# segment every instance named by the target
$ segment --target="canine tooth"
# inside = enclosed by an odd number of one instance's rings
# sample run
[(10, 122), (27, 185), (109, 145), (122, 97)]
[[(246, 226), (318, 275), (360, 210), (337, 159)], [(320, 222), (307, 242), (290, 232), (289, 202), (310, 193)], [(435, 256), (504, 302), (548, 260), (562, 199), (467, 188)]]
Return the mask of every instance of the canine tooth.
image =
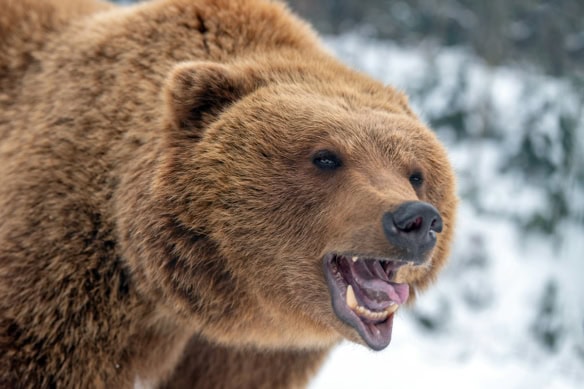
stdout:
[(393, 304), (385, 311), (389, 314), (392, 314), (393, 313), (398, 309), (399, 305), (394, 303), (395, 304)]
[(353, 256), (352, 259), (353, 262), (356, 262), (358, 260), (358, 256)]
[(354, 309), (359, 308), (354, 291), (351, 285), (348, 285), (347, 290), (346, 297), (346, 301), (348, 307), (349, 305), (349, 308)]

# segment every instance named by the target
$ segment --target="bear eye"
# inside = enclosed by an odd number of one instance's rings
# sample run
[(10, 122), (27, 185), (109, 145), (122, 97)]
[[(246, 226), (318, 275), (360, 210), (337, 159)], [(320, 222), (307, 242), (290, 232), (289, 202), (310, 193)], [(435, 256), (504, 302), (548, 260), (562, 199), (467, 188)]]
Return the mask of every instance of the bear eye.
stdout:
[(417, 189), (421, 187), (424, 181), (424, 180), (423, 176), (421, 172), (415, 172), (410, 175), (409, 180), (414, 189)]
[(317, 166), (320, 170), (334, 170), (342, 166), (342, 162), (340, 158), (334, 153), (328, 150), (321, 150), (314, 155), (312, 159), (313, 164)]

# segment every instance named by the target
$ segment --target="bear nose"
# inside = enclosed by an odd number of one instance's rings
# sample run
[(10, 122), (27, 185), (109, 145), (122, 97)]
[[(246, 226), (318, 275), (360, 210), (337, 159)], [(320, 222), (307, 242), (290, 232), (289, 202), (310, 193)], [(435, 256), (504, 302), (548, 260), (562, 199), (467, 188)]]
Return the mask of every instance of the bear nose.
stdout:
[(435, 246), (436, 240), (436, 233), (440, 233), (443, 228), (443, 221), (437, 209), (430, 204), (423, 202), (416, 201), (401, 204), (397, 209), (392, 212), (386, 212), (382, 218), (382, 223), (385, 235), (389, 242), (401, 250), (401, 258), (399, 259), (420, 263), (424, 261), (425, 254)]

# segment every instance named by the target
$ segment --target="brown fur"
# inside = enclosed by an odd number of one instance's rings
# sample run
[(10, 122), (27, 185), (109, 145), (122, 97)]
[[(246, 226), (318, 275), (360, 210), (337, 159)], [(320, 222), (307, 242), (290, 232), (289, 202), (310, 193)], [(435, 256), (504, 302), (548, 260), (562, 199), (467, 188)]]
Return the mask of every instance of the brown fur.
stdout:
[[(422, 199), (438, 207), (446, 224), (428, 265), (400, 269), (398, 279), (410, 283), (412, 290), (426, 287), (445, 263), (452, 234), (456, 200), (452, 172), (438, 139), (414, 117), (403, 95), (339, 64), (322, 49), (313, 32), (278, 3), (260, 0), (162, 0), (122, 9), (94, 0), (0, 0), (0, 317), (0, 387), (132, 387), (137, 377), (142, 383), (178, 388), (194, 384), (207, 387), (292, 387), (305, 385), (330, 348), (343, 337), (360, 342), (355, 332), (335, 317), (321, 267), (321, 257), (328, 251), (352, 251), (391, 257), (392, 249), (380, 230), (381, 215), (405, 200)], [(331, 148), (345, 158), (341, 172), (320, 172), (310, 163), (313, 151)], [(424, 171), (428, 179), (418, 192), (407, 181), (412, 168)]]

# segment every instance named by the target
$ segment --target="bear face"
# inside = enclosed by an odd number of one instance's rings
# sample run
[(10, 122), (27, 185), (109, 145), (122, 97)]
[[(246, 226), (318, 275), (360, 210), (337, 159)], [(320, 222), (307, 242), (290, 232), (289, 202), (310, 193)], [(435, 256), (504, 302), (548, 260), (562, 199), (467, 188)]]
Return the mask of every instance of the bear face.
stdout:
[[(205, 335), (220, 342), (261, 345), (271, 347), (309, 347), (330, 345), (343, 337), (379, 350), (390, 344), (393, 314), (416, 290), (425, 288), (444, 264), (451, 239), (456, 201), (452, 171), (445, 153), (435, 136), (413, 116), (401, 94), (339, 67), (325, 71), (310, 64), (291, 66), (288, 58), (285, 66), (266, 72), (266, 66), (230, 65), (202, 62), (186, 63), (177, 67), (167, 82), (165, 132), (161, 160), (151, 184), (158, 204), (171, 221), (164, 225), (158, 221), (144, 236), (145, 243), (151, 237), (167, 236), (167, 245), (160, 249), (159, 238), (151, 244), (158, 247), (155, 269), (166, 269), (162, 272), (143, 270), (165, 294), (181, 296), (187, 321), (192, 320)], [(150, 219), (164, 220), (159, 213)], [(346, 76), (339, 83), (339, 72)], [(139, 211), (147, 216), (152, 210)]]

